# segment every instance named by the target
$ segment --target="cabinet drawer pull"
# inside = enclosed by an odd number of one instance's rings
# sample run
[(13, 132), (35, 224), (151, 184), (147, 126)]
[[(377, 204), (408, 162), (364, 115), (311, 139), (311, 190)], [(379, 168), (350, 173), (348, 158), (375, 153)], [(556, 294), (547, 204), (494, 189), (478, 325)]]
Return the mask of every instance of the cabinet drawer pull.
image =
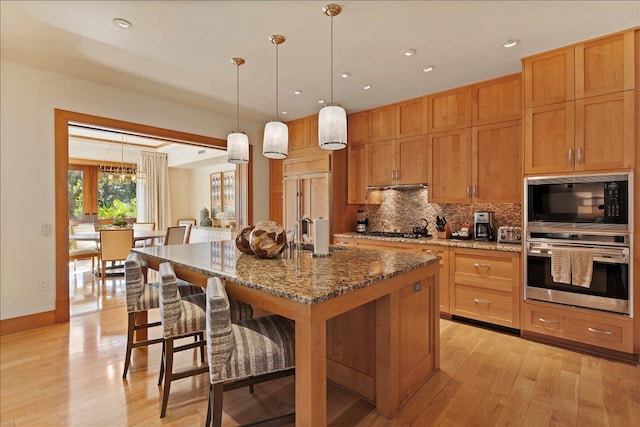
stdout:
[(429, 254), (437, 255), (439, 252), (439, 251), (427, 249), (423, 249), (423, 251)]
[(573, 164), (573, 149), (570, 148), (568, 151), (568, 164), (571, 165)]
[(474, 302), (478, 304), (490, 304), (490, 300), (481, 299), (477, 298), (474, 298)]
[(613, 335), (613, 332), (611, 331), (601, 330), (590, 327), (588, 327), (587, 330), (593, 333), (596, 333), (604, 335)]
[(474, 198), (478, 197), (477, 196), (477, 185), (473, 185), (473, 191), (472, 193)]
[(490, 268), (490, 265), (489, 264), (473, 263), (474, 267), (479, 268)]
[(539, 317), (539, 321), (542, 323), (547, 324), (558, 324), (561, 323), (557, 320), (548, 320), (541, 317)]
[(467, 186), (466, 189), (466, 197), (469, 198), (471, 197), (470, 192), (470, 187), (472, 186)]

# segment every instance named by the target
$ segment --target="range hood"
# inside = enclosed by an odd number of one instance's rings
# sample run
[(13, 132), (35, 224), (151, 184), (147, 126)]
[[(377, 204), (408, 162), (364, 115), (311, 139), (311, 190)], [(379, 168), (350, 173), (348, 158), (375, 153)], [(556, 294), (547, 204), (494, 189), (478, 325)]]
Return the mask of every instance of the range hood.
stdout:
[(407, 190), (414, 189), (427, 188), (427, 183), (421, 183), (419, 184), (396, 184), (382, 185), (368, 186), (366, 187), (367, 191), (376, 190), (394, 189), (399, 190)]

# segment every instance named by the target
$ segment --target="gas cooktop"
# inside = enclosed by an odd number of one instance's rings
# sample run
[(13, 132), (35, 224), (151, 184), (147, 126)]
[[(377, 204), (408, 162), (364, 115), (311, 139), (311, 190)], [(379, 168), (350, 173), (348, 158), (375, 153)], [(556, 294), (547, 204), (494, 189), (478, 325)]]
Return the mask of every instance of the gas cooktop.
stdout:
[(372, 232), (359, 233), (366, 236), (389, 237), (401, 238), (414, 239), (422, 239), (434, 237), (432, 234), (418, 234), (410, 233), (394, 232), (374, 231), (370, 231)]

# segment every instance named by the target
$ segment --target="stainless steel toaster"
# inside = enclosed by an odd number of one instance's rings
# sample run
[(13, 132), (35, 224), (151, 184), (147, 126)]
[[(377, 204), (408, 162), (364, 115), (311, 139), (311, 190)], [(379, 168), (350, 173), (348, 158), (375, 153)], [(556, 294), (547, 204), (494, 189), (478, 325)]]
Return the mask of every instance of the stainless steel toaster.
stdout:
[(522, 238), (521, 235), (521, 227), (509, 226), (503, 226), (498, 228), (497, 241), (499, 243), (521, 243)]

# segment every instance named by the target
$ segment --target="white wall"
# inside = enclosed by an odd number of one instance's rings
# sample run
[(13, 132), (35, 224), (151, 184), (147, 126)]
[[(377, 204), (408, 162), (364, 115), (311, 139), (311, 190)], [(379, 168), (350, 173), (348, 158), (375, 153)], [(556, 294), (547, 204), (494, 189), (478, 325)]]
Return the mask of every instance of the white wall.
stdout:
[(176, 225), (178, 219), (198, 218), (194, 214), (191, 208), (192, 192), (192, 170), (183, 168), (169, 168), (169, 179), (171, 215), (171, 225)]
[[(54, 235), (44, 236), (36, 234), (42, 223), (54, 224), (55, 205), (54, 200), (54, 109), (61, 109), (225, 139), (235, 126), (234, 119), (148, 97), (8, 62), (3, 60), (0, 65), (0, 314), (2, 319), (55, 310), (55, 254)], [(268, 217), (268, 161), (261, 155), (262, 123), (242, 123), (241, 127), (247, 134), (254, 147), (254, 218)], [(40, 280), (49, 280), (49, 291), (38, 291)]]

